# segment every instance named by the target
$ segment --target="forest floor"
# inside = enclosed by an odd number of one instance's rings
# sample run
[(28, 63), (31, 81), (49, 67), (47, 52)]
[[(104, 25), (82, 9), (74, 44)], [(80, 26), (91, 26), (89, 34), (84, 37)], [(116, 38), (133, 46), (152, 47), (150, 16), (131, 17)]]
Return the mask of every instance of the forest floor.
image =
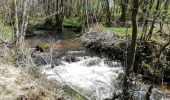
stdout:
[(41, 79), (38, 77), (33, 77), (33, 75), (28, 74), (21, 68), (16, 68), (16, 67), (4, 64), (0, 61), (0, 100), (79, 100), (79, 98), (75, 96), (74, 98), (72, 97), (70, 97), (70, 89), (69, 92), (64, 90), (63, 88), (55, 86), (46, 80), (41, 77)]
[(0, 66), (0, 100), (20, 100), (26, 98), (24, 99), (35, 100), (44, 100), (48, 99), (51, 100), (55, 100), (55, 97), (48, 95), (42, 90), (39, 88), (38, 88), (36, 84), (28, 79), (28, 77), (25, 77), (22, 72), (21, 69), (13, 67), (14, 66), (10, 66), (2, 64)]

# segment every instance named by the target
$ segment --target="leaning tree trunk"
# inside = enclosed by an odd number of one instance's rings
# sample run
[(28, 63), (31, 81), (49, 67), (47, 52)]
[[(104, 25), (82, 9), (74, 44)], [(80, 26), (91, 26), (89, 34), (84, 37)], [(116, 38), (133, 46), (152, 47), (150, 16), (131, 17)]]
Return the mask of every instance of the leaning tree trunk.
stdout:
[(170, 0), (166, 0), (164, 7), (164, 11), (162, 17), (160, 24), (160, 30), (158, 31), (162, 32), (163, 28), (163, 24), (166, 18), (168, 13), (169, 5)]
[(150, 6), (147, 8), (146, 9), (146, 18), (144, 22), (143, 29), (143, 35), (142, 40), (145, 40), (146, 39), (146, 35), (147, 33), (149, 20), (150, 14), (151, 11), (153, 6), (154, 0), (149, 0), (151, 1), (146, 1), (146, 6)]
[(154, 28), (155, 23), (158, 16), (160, 12), (159, 13), (160, 2), (162, 1), (158, 0), (157, 0), (156, 11), (155, 10), (155, 15), (152, 22), (151, 27), (148, 34), (147, 39), (148, 40), (150, 40), (152, 36)]
[(124, 79), (124, 98), (125, 100), (129, 100), (130, 98), (130, 94), (128, 90), (129, 90), (129, 86), (128, 77), (130, 77), (131, 72), (133, 71), (133, 67), (135, 59), (136, 50), (137, 38), (137, 32), (138, 28), (137, 21), (137, 17), (139, 5), (139, 0), (133, 0), (132, 19), (132, 36), (131, 45), (130, 52), (128, 56), (128, 64), (125, 71), (126, 75)]

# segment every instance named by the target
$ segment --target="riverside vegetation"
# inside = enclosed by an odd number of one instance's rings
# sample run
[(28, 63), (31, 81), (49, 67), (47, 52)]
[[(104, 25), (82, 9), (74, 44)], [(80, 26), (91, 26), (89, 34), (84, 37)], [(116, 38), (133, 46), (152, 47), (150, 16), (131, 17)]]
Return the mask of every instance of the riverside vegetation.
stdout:
[[(168, 99), (170, 94), (169, 90), (164, 87), (169, 87), (170, 77), (170, 13), (169, 0), (1, 0), (0, 5), (0, 89), (0, 99), (5, 100), (23, 100), (27, 99), (34, 100), (84, 100), (89, 99), (104, 100), (113, 100), (117, 99), (124, 100), (139, 100)], [(141, 84), (147, 85), (145, 89), (139, 88)], [(74, 71), (79, 68), (79, 71)], [(85, 72), (80, 72), (84, 69)], [(120, 87), (118, 89), (114, 87)]]

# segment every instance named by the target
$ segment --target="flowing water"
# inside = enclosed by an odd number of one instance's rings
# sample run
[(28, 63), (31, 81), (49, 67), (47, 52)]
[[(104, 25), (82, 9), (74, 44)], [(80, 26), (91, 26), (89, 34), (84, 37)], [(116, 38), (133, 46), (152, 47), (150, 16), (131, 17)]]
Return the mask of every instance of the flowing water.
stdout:
[[(49, 42), (49, 41), (53, 36), (55, 41), (62, 40), (57, 44), (55, 46), (55, 50), (56, 48), (58, 52), (61, 52), (57, 54), (60, 55), (57, 59), (59, 59), (60, 62), (61, 63), (51, 68), (50, 64), (45, 65), (41, 67), (40, 72), (44, 75), (46, 75), (49, 80), (56, 80), (57, 84), (64, 85), (68, 85), (74, 88), (82, 93), (90, 99), (103, 100), (107, 98), (111, 98), (113, 94), (118, 94), (122, 92), (122, 82), (124, 71), (122, 66), (120, 62), (110, 60), (105, 57), (100, 57), (90, 52), (83, 47), (78, 41), (74, 40), (75, 36), (76, 36), (75, 33), (70, 33), (67, 29), (67, 31), (63, 33), (59, 33), (53, 32), (49, 34), (45, 34), (41, 30), (41, 32), (39, 32), (44, 34), (39, 34), (28, 38), (27, 39), (29, 42), (30, 46), (34, 47), (39, 44), (45, 42)], [(152, 100), (157, 100), (161, 99), (164, 100), (168, 100), (169, 96), (169, 90), (164, 88), (166, 87), (164, 86), (157, 86), (157, 87), (153, 89), (153, 93), (151, 97)], [(134, 97), (133, 95), (134, 100), (144, 100), (148, 86), (142, 82), (140, 83), (139, 83), (134, 92)]]
[[(119, 81), (118, 79), (118, 75), (123, 72), (122, 68), (120, 63), (114, 62), (112, 62), (112, 66), (109, 66), (106, 59), (104, 59), (97, 57), (93, 57), (89, 56), (79, 57), (78, 56), (75, 58), (79, 60), (76, 62), (70, 62), (72, 63), (63, 60), (61, 65), (57, 66), (53, 67), (55, 68), (50, 68), (50, 66), (48, 65), (43, 68), (42, 73), (47, 75), (49, 79), (55, 79), (59, 81), (61, 83), (66, 83), (73, 87), (74, 87), (90, 98), (101, 98), (97, 100), (101, 100), (105, 98), (111, 97), (114, 90), (118, 90), (117, 87), (115, 87)], [(78, 51), (74, 51), (66, 53), (70, 54), (78, 53)], [(86, 52), (84, 51), (79, 51), (80, 52)]]

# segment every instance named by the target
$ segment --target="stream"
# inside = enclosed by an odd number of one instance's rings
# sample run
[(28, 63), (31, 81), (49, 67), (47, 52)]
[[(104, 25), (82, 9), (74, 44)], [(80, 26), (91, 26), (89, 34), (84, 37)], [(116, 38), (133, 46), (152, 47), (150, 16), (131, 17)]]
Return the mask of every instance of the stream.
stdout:
[[(106, 98), (110, 98), (114, 95), (112, 94), (117, 94), (122, 93), (122, 82), (123, 78), (124, 70), (121, 63), (117, 61), (113, 61), (109, 59), (106, 57), (100, 57), (97, 55), (87, 50), (83, 47), (79, 41), (75, 40), (75, 37), (78, 35), (74, 32), (68, 29), (64, 29), (63, 33), (55, 32), (42, 31), (38, 31), (33, 35), (31, 35), (26, 38), (28, 42), (31, 47), (35, 47), (40, 44), (43, 43), (48, 43), (53, 40), (54, 42), (60, 41), (59, 43), (54, 46), (57, 51), (58, 58), (57, 56), (57, 60), (61, 62), (59, 64), (52, 67), (51, 68), (51, 64), (43, 65), (40, 69), (41, 74), (46, 76), (49, 80), (56, 80), (58, 85), (68, 85), (75, 88), (75, 89), (79, 91), (87, 97), (92, 100), (105, 100)], [(162, 85), (158, 85), (153, 89), (153, 93), (151, 96), (151, 100), (166, 100), (170, 99), (170, 92), (167, 85), (163, 84)], [(149, 85), (148, 85), (143, 82), (139, 82), (134, 92), (133, 97), (134, 100), (145, 100), (146, 91), (147, 91)]]

